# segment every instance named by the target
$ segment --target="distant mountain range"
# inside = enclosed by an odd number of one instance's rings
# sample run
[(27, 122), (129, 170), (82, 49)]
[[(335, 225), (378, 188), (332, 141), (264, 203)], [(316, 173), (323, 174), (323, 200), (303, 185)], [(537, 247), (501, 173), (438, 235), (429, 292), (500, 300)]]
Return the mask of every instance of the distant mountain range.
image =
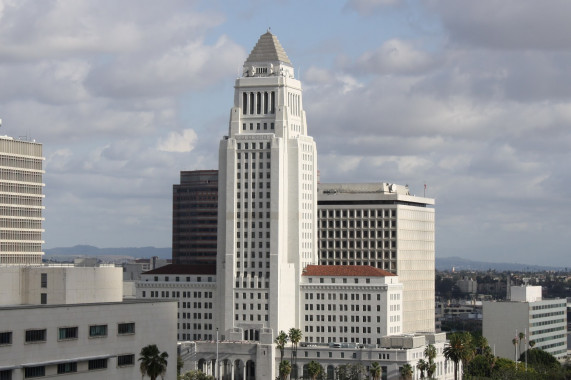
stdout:
[(108, 248), (100, 248), (88, 245), (77, 245), (72, 247), (58, 247), (44, 250), (47, 259), (57, 257), (93, 256), (101, 257), (102, 256), (117, 256), (137, 258), (149, 258), (155, 256), (164, 259), (170, 259), (172, 256), (172, 252), (171, 248), (141, 247)]
[[(106, 248), (100, 248), (88, 245), (77, 245), (72, 247), (59, 247), (44, 250), (46, 254), (46, 259), (56, 259), (60, 261), (77, 256), (95, 256), (101, 258), (123, 258), (127, 259), (134, 258), (149, 258), (155, 256), (164, 259), (169, 259), (173, 256), (171, 248), (142, 247)], [(436, 261), (436, 269), (441, 271), (460, 270), (465, 270), (486, 271), (490, 269), (498, 271), (529, 271), (566, 270), (563, 267), (551, 266), (528, 265), (519, 263), (498, 263), (474, 261), (458, 257), (441, 258), (437, 256)]]
[(504, 271), (521, 271), (525, 272), (544, 271), (562, 271), (567, 269), (563, 267), (551, 266), (530, 265), (519, 263), (504, 263), (484, 262), (474, 261), (458, 257), (441, 258), (437, 257), (435, 265), (437, 270), (444, 271), (450, 271), (454, 268), (456, 271), (461, 270), (469, 270), (482, 271), (493, 270), (501, 272)]

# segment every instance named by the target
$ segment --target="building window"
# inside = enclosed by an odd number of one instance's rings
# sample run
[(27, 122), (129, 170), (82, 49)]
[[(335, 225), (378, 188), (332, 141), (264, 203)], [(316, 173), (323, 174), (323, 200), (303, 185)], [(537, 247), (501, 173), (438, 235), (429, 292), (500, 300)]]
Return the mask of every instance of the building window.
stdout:
[(41, 377), (45, 376), (45, 366), (37, 366), (35, 367), (29, 367), (25, 368), (24, 373), (24, 378), (28, 378)]
[(107, 336), (107, 325), (91, 325), (93, 326), (89, 326), (89, 337), (102, 337)]
[(58, 364), (57, 373), (60, 374), (70, 373), (77, 372), (77, 362), (69, 362), (71, 363), (66, 363)]
[(29, 343), (30, 342), (45, 342), (46, 340), (46, 329), (40, 329), (38, 330), (27, 330), (25, 334), (25, 342)]
[(106, 369), (107, 367), (107, 359), (95, 359), (93, 360), (89, 360), (88, 365), (88, 370)]
[(117, 359), (117, 365), (120, 366), (131, 366), (135, 364), (135, 355), (133, 354), (128, 354), (126, 355), (119, 355)]
[(47, 288), (47, 273), (41, 273), (41, 288)]
[(12, 332), (1, 332), (0, 335), (0, 345), (8, 345), (12, 344)]
[(40, 296), (41, 296), (40, 299), (40, 303), (43, 305), (47, 304), (47, 293), (41, 293)]
[(0, 370), (0, 380), (12, 380), (12, 370)]
[(58, 340), (78, 339), (78, 327), (66, 327), (64, 328), (59, 328)]
[(118, 334), (121, 335), (130, 334), (134, 334), (135, 332), (135, 323), (122, 323), (118, 324)]

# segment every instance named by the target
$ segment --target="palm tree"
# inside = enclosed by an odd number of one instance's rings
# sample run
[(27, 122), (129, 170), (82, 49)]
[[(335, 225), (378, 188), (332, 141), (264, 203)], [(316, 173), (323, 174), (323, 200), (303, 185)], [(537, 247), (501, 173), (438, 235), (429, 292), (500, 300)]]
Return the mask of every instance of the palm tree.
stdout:
[(529, 344), (530, 348), (533, 348), (534, 347), (536, 343), (535, 340), (531, 340), (530, 342), (529, 340)]
[(434, 362), (435, 357), (436, 359), (437, 353), (436, 349), (433, 344), (429, 344), (425, 349), (424, 351), (424, 355), (428, 360), (426, 368), (428, 378), (432, 378), (433, 375), (436, 370), (436, 365)]
[(424, 359), (420, 359), (417, 364), (416, 366), (417, 368), (420, 372), (420, 377), (421, 379), (425, 378), (425, 372), (428, 368), (428, 364)]
[(316, 380), (318, 376), (322, 373), (323, 369), (321, 365), (317, 362), (316, 361), (312, 361), (307, 364), (307, 370), (308, 374), (312, 380)]
[(375, 362), (371, 364), (370, 371), (372, 379), (373, 380), (379, 380), (381, 376), (382, 370), (380, 365), (376, 362)]
[(514, 351), (515, 351), (514, 355), (515, 359), (514, 359), (517, 363), (517, 349), (518, 339), (517, 337), (513, 339), (512, 338), (512, 343), (514, 346)]
[(147, 374), (152, 380), (156, 380), (160, 375), (163, 380), (167, 369), (167, 363), (168, 353), (164, 352), (160, 353), (160, 351), (156, 345), (152, 344), (142, 348), (140, 354), (140, 358), (138, 359), (141, 363), (140, 364), (140, 369), (143, 379)]
[(288, 336), (284, 331), (280, 331), (278, 335), (275, 340), (275, 342), (280, 351), (281, 358), (280, 359), (280, 363), (283, 362), (283, 359), (285, 347), (288, 341)]
[[(292, 361), (294, 366), (298, 365), (297, 364), (297, 346), (299, 342), (300, 342), (302, 337), (302, 333), (300, 329), (294, 328), (290, 328), (288, 336), (289, 336), (289, 339), (292, 344)], [(296, 375), (297, 377), (297, 373), (296, 371)]]
[(279, 367), (279, 375), (280, 379), (285, 380), (287, 379), (291, 372), (292, 367), (290, 362), (286, 360), (285, 361), (281, 361)]
[(458, 380), (458, 364), (461, 360), (463, 362), (468, 360), (471, 356), (469, 345), (470, 345), (470, 340), (466, 334), (459, 334), (457, 333), (450, 336), (449, 344), (444, 348), (443, 353), (446, 359), (450, 360), (454, 362), (454, 376), (455, 380)]
[(522, 352), (521, 347), (522, 342), (525, 342), (525, 334), (522, 332), (521, 331), (518, 335), (519, 341), (519, 348), (520, 356)]
[(405, 364), (400, 369), (400, 374), (403, 380), (408, 380), (412, 379), (413, 372), (413, 368), (409, 363)]

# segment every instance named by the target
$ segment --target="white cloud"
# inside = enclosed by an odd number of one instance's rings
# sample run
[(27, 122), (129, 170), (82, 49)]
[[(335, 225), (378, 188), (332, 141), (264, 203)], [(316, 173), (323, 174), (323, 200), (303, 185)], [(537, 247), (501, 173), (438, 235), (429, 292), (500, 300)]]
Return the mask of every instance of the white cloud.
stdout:
[(397, 39), (391, 39), (383, 43), (378, 49), (366, 52), (358, 58), (355, 64), (356, 69), (368, 73), (374, 73), (387, 75), (396, 74), (403, 74), (407, 75), (423, 73), (432, 66), (434, 65), (434, 61), (428, 54), (417, 49), (408, 41)]
[(194, 148), (198, 137), (195, 131), (191, 129), (185, 129), (181, 133), (175, 132), (171, 132), (166, 138), (159, 141), (158, 148), (159, 150), (167, 152), (191, 152)]
[(346, 5), (347, 8), (355, 11), (363, 15), (369, 15), (373, 11), (379, 10), (388, 6), (394, 6), (400, 4), (403, 0), (349, 0)]
[(498, 49), (533, 49), (542, 50), (565, 49), (571, 48), (571, 24), (568, 16), (571, 12), (571, 3), (566, 0), (553, 0), (540, 2), (533, 0), (504, 0), (500, 1), (492, 0), (464, 1), (454, 0), (430, 0), (426, 2), (431, 10), (440, 16), (443, 24), (449, 34), (450, 40), (453, 44), (460, 46), (467, 44), (479, 47)]

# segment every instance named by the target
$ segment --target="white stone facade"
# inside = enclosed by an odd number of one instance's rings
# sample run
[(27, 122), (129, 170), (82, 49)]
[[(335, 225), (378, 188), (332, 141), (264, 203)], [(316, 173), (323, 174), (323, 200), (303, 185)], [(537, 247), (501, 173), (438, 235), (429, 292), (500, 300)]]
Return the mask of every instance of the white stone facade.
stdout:
[(341, 266), (307, 266), (307, 271), (303, 274), (300, 287), (302, 302), (301, 306), (304, 317), (300, 325), (305, 343), (352, 343), (372, 345), (380, 345), (383, 336), (402, 334), (402, 284), (397, 281), (399, 277), (373, 267)]
[(435, 281), (435, 224), (434, 199), (419, 197), (410, 194), (407, 187), (385, 183), (339, 184), (320, 184), (318, 189), (319, 245), (319, 264), (336, 265), (371, 265), (397, 274), (404, 287), (403, 294), (403, 332), (408, 333), (419, 331), (435, 331), (434, 291)]
[[(425, 359), (424, 350), (429, 343), (435, 346), (437, 353), (435, 360), (436, 367), (435, 378), (442, 380), (454, 380), (454, 363), (445, 359), (443, 352), (446, 342), (445, 332), (438, 334), (415, 334), (399, 335), (385, 338), (380, 346), (371, 346), (346, 343), (337, 345), (329, 344), (301, 343), (294, 355), (290, 344), (285, 348), (284, 359), (294, 363), (291, 377), (295, 378), (296, 370), (299, 379), (306, 373), (306, 365), (311, 361), (316, 361), (324, 367), (326, 380), (333, 380), (336, 367), (344, 365), (361, 365), (364, 371), (363, 378), (369, 374), (369, 368), (375, 362), (381, 366), (383, 379), (392, 380), (401, 380), (400, 370), (406, 363), (414, 367), (413, 380), (420, 380), (420, 373), (415, 367), (420, 359)], [(184, 370), (198, 369), (208, 374), (215, 375), (217, 370), (221, 379), (276, 379), (281, 354), (275, 346), (263, 341), (266, 337), (262, 336), (261, 342), (238, 342), (228, 341), (194, 342), (181, 342), (179, 349), (185, 364)], [(215, 366), (217, 356), (219, 365)]]
[[(219, 308), (222, 303), (217, 301), (216, 278), (215, 273), (192, 274), (187, 265), (170, 265), (141, 275), (141, 280), (136, 283), (136, 297), (139, 299), (156, 300), (160, 299), (177, 301), (177, 340), (181, 341), (194, 340), (211, 340), (215, 339), (218, 326), (217, 320)], [(170, 273), (163, 273), (166, 269)]]
[(44, 172), (43, 167), (42, 145), (33, 141), (17, 140), (7, 136), (0, 136), (0, 264), (18, 265), (23, 264), (41, 264), (43, 254), (42, 250), (43, 214), (43, 176)]
[[(308, 135), (302, 99), (301, 83), (294, 77), (293, 67), (275, 36), (268, 32), (261, 37), (244, 65), (244, 76), (236, 80), (234, 102), (230, 115), (229, 132), (220, 143), (219, 164), (218, 254), (217, 263), (219, 300), (225, 300), (221, 309), (220, 324), (223, 335), (232, 330), (233, 338), (254, 339), (263, 328), (271, 328), (275, 332), (299, 325), (299, 281), (302, 269), (307, 265), (316, 263), (316, 201), (317, 159), (315, 142)], [(249, 300), (247, 309), (240, 307), (245, 299)]]

